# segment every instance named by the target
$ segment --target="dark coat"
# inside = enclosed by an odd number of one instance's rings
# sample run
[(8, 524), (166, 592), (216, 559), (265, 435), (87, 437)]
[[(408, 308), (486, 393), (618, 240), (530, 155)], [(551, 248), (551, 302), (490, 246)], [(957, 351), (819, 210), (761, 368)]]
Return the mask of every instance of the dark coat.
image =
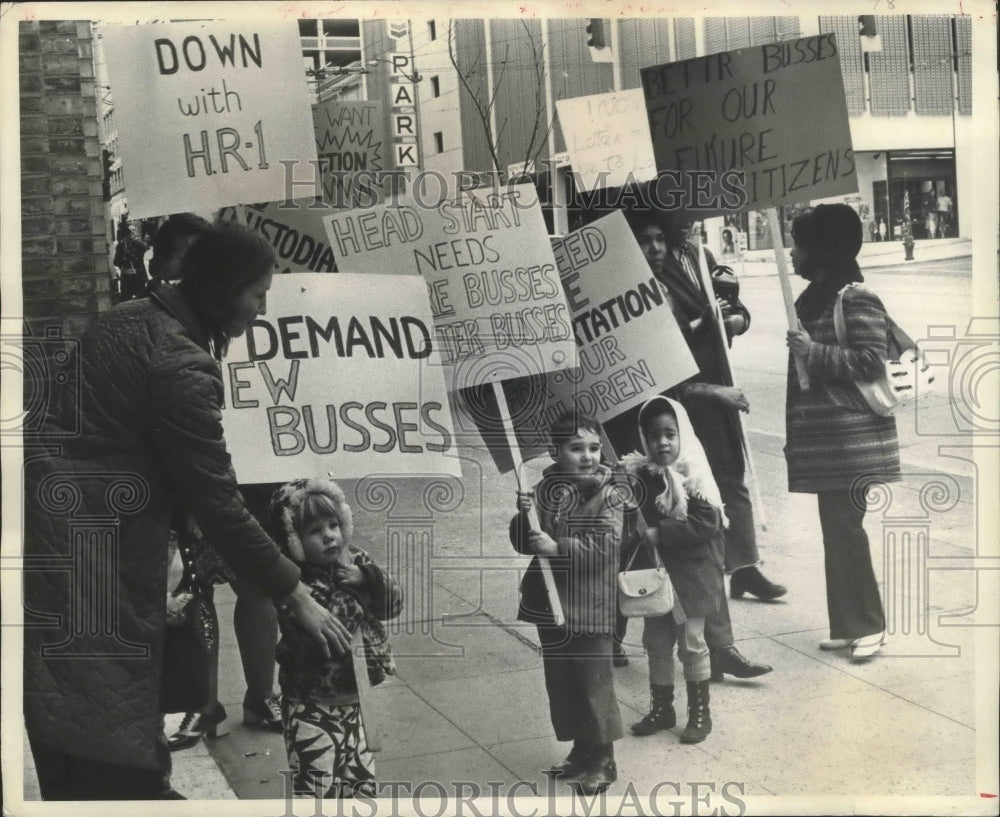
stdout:
[[(573, 634), (611, 634), (614, 630), (616, 610), (616, 583), (620, 552), (627, 521), (621, 499), (614, 486), (611, 471), (602, 465), (597, 477), (582, 483), (562, 480), (551, 466), (543, 472), (543, 478), (535, 488), (535, 504), (541, 530), (555, 540), (559, 547), (560, 555), (549, 559), (568, 630)], [(552, 614), (539, 561), (535, 555), (522, 580), (518, 619), (539, 624), (553, 624)], [(510, 522), (510, 538), (515, 550), (525, 554), (531, 553), (528, 544), (528, 516), (519, 513)]]
[[(694, 284), (674, 256), (672, 250), (668, 250), (659, 278), (667, 290), (672, 310), (700, 372), (666, 393), (683, 405), (702, 444), (713, 470), (726, 469), (742, 472), (744, 467), (739, 422), (736, 410), (725, 407), (714, 401), (696, 397), (694, 389), (686, 388), (690, 384), (705, 383), (717, 385), (731, 385), (731, 380), (725, 376), (723, 354), (717, 330), (711, 320), (703, 321), (700, 327), (692, 332), (690, 323), (704, 314), (710, 303), (703, 288)], [(749, 324), (749, 312), (736, 296), (731, 308), (744, 316)], [(706, 249), (706, 261), (710, 271), (716, 269), (716, 261)], [(686, 248), (696, 269), (698, 264), (697, 254), (689, 244)]]
[(97, 761), (158, 769), (156, 746), (161, 730), (159, 695), (162, 671), (170, 510), (181, 499), (206, 536), (238, 576), (256, 583), (277, 599), (290, 593), (301, 574), (245, 510), (224, 440), (221, 419), (223, 393), (220, 366), (209, 353), (208, 331), (176, 289), (165, 285), (148, 298), (122, 304), (99, 316), (80, 340), (80, 388), (63, 388), (41, 437), (25, 437), (25, 639), (24, 714), (33, 741)]
[[(687, 517), (683, 520), (662, 518), (656, 507), (655, 498), (664, 490), (663, 477), (641, 465), (632, 471), (640, 484), (636, 486), (636, 494), (640, 499), (640, 510), (647, 525), (659, 531), (658, 553), (669, 575), (677, 597), (687, 617), (703, 617), (717, 612), (724, 589), (723, 570), (724, 543), (721, 516), (718, 510), (702, 498), (689, 495)], [(644, 547), (637, 555), (630, 569), (638, 569), (654, 566)]]
[(861, 288), (850, 288), (844, 295), (844, 314), (850, 349), (843, 349), (837, 341), (833, 318), (835, 301), (831, 301), (813, 317), (801, 317), (802, 324), (814, 342), (805, 361), (811, 387), (806, 392), (799, 388), (793, 357), (789, 356), (786, 411), (786, 453), (789, 491), (810, 493), (831, 490), (848, 490), (860, 478), (873, 482), (893, 482), (901, 478), (895, 418), (878, 416), (869, 410), (852, 381), (872, 380), (883, 373), (888, 352), (889, 330), (885, 308), (876, 294)]

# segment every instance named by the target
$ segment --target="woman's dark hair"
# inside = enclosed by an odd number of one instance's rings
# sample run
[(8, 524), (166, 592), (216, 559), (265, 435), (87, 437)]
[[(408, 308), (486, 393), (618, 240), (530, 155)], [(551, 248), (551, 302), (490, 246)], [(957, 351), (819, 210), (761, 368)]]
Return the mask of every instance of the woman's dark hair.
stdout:
[(178, 275), (182, 258), (191, 241), (211, 228), (211, 223), (194, 213), (186, 212), (172, 215), (159, 227), (152, 243), (153, 256), (150, 261), (150, 271), (153, 276), (168, 280)]
[[(821, 313), (842, 287), (849, 283), (862, 283), (864, 278), (855, 259), (863, 243), (863, 229), (860, 217), (853, 208), (845, 204), (824, 204), (805, 211), (793, 219), (791, 231), (795, 243), (805, 254), (803, 262), (805, 273), (799, 273), (812, 282), (798, 300), (798, 312), (800, 319), (812, 318)], [(810, 271), (825, 271), (823, 280), (814, 281)]]
[(262, 236), (238, 224), (225, 223), (210, 226), (197, 237), (185, 254), (178, 289), (204, 320), (211, 334), (218, 355), (223, 354), (230, 339), (226, 329), (233, 317), (235, 302), (241, 292), (258, 281), (272, 270), (275, 260), (274, 250)]

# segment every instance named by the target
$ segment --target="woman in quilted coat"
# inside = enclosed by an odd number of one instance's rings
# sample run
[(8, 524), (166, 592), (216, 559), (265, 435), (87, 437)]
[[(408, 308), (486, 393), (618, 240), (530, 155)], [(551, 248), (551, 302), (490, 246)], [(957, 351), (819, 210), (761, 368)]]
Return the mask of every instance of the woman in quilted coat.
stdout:
[[(850, 649), (853, 661), (875, 656), (884, 641), (884, 613), (863, 522), (869, 485), (900, 480), (900, 464), (895, 419), (874, 414), (861, 396), (854, 381), (874, 381), (883, 374), (890, 339), (886, 309), (876, 294), (857, 285), (844, 290), (843, 301), (848, 347), (838, 345), (833, 314), (839, 291), (864, 280), (855, 259), (862, 245), (862, 223), (851, 206), (831, 203), (805, 212), (794, 220), (792, 261), (796, 273), (810, 283), (795, 303), (801, 329), (788, 332), (789, 360), (786, 413), (786, 456), (790, 491), (817, 494), (824, 547), (830, 638), (820, 642), (821, 649)], [(809, 389), (800, 389), (794, 366), (794, 355), (802, 356), (809, 378)]]
[(43, 798), (58, 800), (179, 798), (169, 785), (170, 759), (162, 733), (160, 698), (166, 610), (170, 510), (179, 499), (234, 572), (288, 605), (296, 621), (331, 655), (350, 647), (347, 629), (313, 600), (296, 567), (245, 510), (220, 423), (223, 388), (220, 360), (226, 348), (264, 310), (275, 256), (264, 240), (244, 228), (228, 225), (211, 228), (191, 245), (179, 285), (160, 285), (149, 297), (124, 303), (98, 316), (79, 341), (77, 378), (56, 387), (44, 428), (24, 438), (24, 601), (25, 605), (24, 706), (25, 722)]

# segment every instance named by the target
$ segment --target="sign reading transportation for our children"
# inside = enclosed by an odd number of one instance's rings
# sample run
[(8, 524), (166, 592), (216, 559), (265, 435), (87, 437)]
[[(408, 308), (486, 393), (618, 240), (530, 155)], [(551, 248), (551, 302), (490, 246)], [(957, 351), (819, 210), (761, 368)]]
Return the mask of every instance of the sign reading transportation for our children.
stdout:
[(784, 41), (641, 69), (641, 78), (657, 171), (678, 177), (685, 173), (693, 175), (691, 206), (706, 214), (745, 209), (760, 209), (858, 191), (854, 156), (836, 38), (832, 33)]
[[(553, 242), (560, 278), (571, 309), (574, 339), (578, 349), (578, 367), (529, 378), (505, 381), (503, 387), (521, 452), (527, 458), (542, 453), (548, 445), (548, 427), (561, 412), (575, 405), (581, 411), (604, 423), (699, 372), (672, 312), (665, 292), (651, 271), (621, 211), (616, 211)], [(493, 412), (489, 394), (474, 395), (472, 415), (479, 421)], [(490, 446), (499, 468), (507, 471), (507, 456), (500, 446)], [(490, 422), (479, 424), (488, 442), (495, 434)]]
[(461, 476), (450, 410), (435, 343), (432, 318), (424, 282), (414, 276), (327, 275), (312, 273), (294, 273), (275, 277), (268, 295), (267, 312), (252, 323), (243, 337), (234, 341), (223, 363), (226, 404), (223, 421), (236, 472), (244, 483), (280, 482), (310, 474), (332, 472), (339, 478), (360, 478), (375, 472), (408, 475), (437, 473)]
[(317, 162), (310, 97), (303, 69), (300, 39), (295, 21), (254, 23), (233, 20), (101, 27), (118, 130), (127, 136), (118, 141), (128, 192), (130, 218), (140, 218), (186, 211), (199, 212), (241, 202), (275, 201), (285, 196), (287, 166), (312, 170)]
[(450, 368), (449, 389), (457, 389), (576, 366), (576, 349), (571, 318), (535, 189), (528, 184), (470, 191), (422, 207), (416, 194), (405, 203), (332, 214), (325, 219), (328, 238), (340, 272), (417, 274), (429, 291), (441, 361)]
[(631, 182), (643, 182), (654, 178), (656, 169), (649, 131), (645, 121), (645, 105), (641, 88), (620, 92), (557, 100), (556, 105), (560, 124), (578, 186), (585, 191), (601, 188), (620, 187)]

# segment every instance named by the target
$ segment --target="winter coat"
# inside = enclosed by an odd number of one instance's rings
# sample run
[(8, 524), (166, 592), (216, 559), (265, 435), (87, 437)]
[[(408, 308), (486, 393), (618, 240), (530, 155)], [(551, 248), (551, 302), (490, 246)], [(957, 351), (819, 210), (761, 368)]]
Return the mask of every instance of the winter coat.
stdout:
[[(660, 277), (668, 292), (671, 308), (700, 372), (666, 393), (684, 405), (714, 470), (727, 469), (742, 472), (744, 467), (739, 419), (736, 410), (696, 396), (686, 387), (690, 384), (704, 383), (716, 385), (732, 385), (724, 376), (724, 359), (718, 332), (712, 321), (705, 321), (695, 330), (691, 330), (690, 323), (702, 315), (710, 304), (703, 288), (694, 284), (671, 250), (668, 250)], [(750, 313), (734, 294), (731, 301), (733, 311), (744, 316), (749, 327)], [(698, 255), (689, 243), (685, 248), (694, 267), (698, 269)], [(706, 264), (711, 271), (716, 269), (716, 261), (706, 249)]]
[(224, 439), (221, 418), (223, 387), (219, 363), (209, 354), (209, 331), (174, 287), (162, 286), (151, 297), (122, 304), (99, 316), (82, 337), (79, 350), (80, 381), (63, 388), (40, 436), (25, 435), (25, 615), (24, 715), (32, 741), (96, 761), (158, 769), (156, 746), (162, 729), (159, 704), (164, 636), (170, 511), (179, 499), (238, 577), (258, 583), (269, 595), (279, 599), (295, 589), (300, 573), (244, 508)]
[[(628, 470), (638, 482), (635, 486), (635, 495), (640, 499), (640, 510), (647, 525), (659, 531), (658, 553), (669, 575), (677, 597), (686, 616), (691, 617), (703, 617), (717, 612), (724, 586), (722, 577), (724, 544), (721, 512), (703, 498), (689, 494), (687, 498), (687, 514), (684, 520), (664, 518), (656, 506), (656, 496), (664, 490), (663, 476), (642, 463)], [(640, 569), (654, 566), (645, 547), (641, 548), (630, 569)]]
[(885, 308), (876, 294), (863, 288), (851, 287), (845, 293), (843, 303), (849, 350), (838, 345), (834, 324), (834, 300), (812, 317), (799, 318), (813, 342), (805, 361), (810, 385), (804, 392), (799, 386), (793, 356), (789, 356), (786, 408), (786, 453), (789, 491), (809, 493), (850, 489), (859, 478), (872, 482), (891, 482), (900, 480), (900, 461), (895, 418), (879, 416), (870, 411), (854, 384), (855, 380), (873, 380), (883, 374), (888, 352), (889, 330)]
[[(541, 531), (556, 540), (560, 555), (548, 558), (568, 629), (571, 634), (613, 634), (616, 612), (616, 580), (623, 535), (628, 536), (628, 524), (621, 498), (613, 483), (612, 472), (605, 466), (600, 466), (595, 476), (582, 482), (560, 477), (553, 464), (543, 472), (543, 478), (534, 489), (535, 503)], [(531, 561), (522, 580), (518, 619), (539, 624), (553, 624), (552, 613), (537, 554)], [(510, 522), (510, 539), (515, 549), (522, 554), (531, 553), (528, 543), (529, 522), (526, 514), (518, 513)]]
[[(341, 585), (335, 578), (335, 566), (302, 565), (302, 579), (318, 603), (334, 615), (352, 633), (360, 628), (364, 642), (369, 680), (374, 687), (396, 671), (383, 621), (397, 617), (402, 609), (403, 596), (401, 587), (362, 550), (350, 546), (351, 562), (360, 568), (364, 576), (363, 586)], [(325, 659), (315, 641), (290, 619), (286, 610), (282, 607), (278, 615), (282, 636), (276, 650), (282, 694), (295, 700), (339, 705), (358, 701), (353, 665), (354, 657), (352, 653)]]
[(788, 359), (788, 389), (785, 410), (785, 458), (788, 463), (788, 491), (803, 493), (850, 489), (859, 478), (869, 482), (896, 482), (901, 480), (895, 417), (880, 417), (869, 409), (854, 384), (854, 380), (872, 380), (884, 373), (889, 341), (889, 327), (884, 306), (874, 292), (853, 286), (844, 293), (844, 316), (850, 348), (845, 350), (838, 344), (833, 322), (834, 300), (817, 315), (800, 321), (813, 341), (806, 359), (810, 389), (800, 390), (793, 357)]

